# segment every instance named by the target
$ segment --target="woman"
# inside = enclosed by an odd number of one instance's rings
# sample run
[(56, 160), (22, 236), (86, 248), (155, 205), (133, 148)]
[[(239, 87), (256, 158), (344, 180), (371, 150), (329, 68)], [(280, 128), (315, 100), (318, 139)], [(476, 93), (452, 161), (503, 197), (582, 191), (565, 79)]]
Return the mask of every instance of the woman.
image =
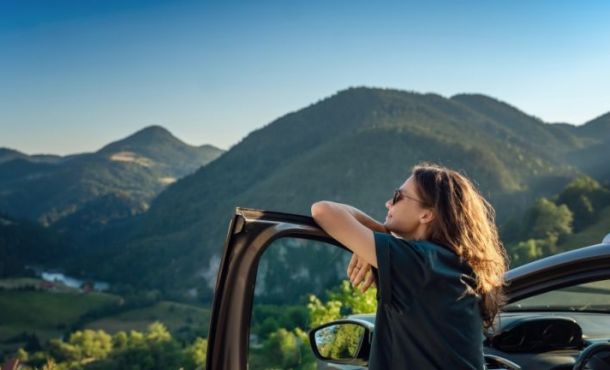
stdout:
[(484, 369), (482, 345), (484, 328), (489, 328), (504, 301), (503, 290), (503, 278), (507, 265), (506, 253), (499, 240), (493, 209), (467, 178), (457, 172), (440, 166), (423, 164), (414, 167), (410, 176), (386, 203), (387, 213), (385, 222), (381, 224), (357, 209), (347, 205), (324, 201), (312, 205), (312, 216), (322, 229), (353, 252), (352, 259), (348, 267), (348, 274), (355, 287), (362, 282), (362, 289), (366, 290), (374, 280), (373, 274), (367, 274), (372, 266), (378, 288), (378, 304), (375, 329), (369, 362), (369, 370), (406, 369)]

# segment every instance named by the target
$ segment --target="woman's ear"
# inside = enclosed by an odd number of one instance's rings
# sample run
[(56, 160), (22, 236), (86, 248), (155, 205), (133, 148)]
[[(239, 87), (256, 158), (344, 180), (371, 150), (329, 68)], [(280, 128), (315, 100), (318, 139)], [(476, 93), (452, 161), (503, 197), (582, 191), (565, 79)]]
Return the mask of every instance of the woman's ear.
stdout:
[(435, 219), (435, 215), (433, 210), (431, 209), (424, 209), (421, 215), (420, 216), (420, 222), (421, 224), (425, 224), (429, 223)]

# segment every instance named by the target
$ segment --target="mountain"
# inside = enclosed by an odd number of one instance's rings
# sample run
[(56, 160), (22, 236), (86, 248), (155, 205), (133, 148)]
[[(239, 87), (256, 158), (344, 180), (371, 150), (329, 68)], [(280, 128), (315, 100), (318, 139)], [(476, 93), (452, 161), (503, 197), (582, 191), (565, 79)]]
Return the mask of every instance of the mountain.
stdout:
[(197, 147), (183, 143), (164, 128), (151, 125), (126, 138), (110, 144), (96, 152), (72, 155), (64, 157), (41, 155), (29, 156), (13, 150), (0, 149), (0, 211), (15, 217), (38, 222), (46, 226), (53, 226), (59, 231), (74, 231), (85, 233), (102, 228), (146, 211), (150, 202), (159, 192), (178, 179), (191, 173), (219, 156), (223, 151), (212, 146)]
[[(201, 299), (209, 298), (228, 222), (236, 206), (258, 208), (307, 214), (311, 203), (317, 200), (326, 199), (349, 203), (380, 219), (385, 215), (384, 203), (399, 184), (407, 177), (412, 166), (421, 161), (432, 161), (458, 169), (471, 176), (496, 208), (499, 223), (519, 214), (537, 197), (558, 192), (572, 177), (584, 172), (566, 157), (581, 152), (595, 140), (587, 136), (585, 130), (545, 123), (505, 103), (482, 95), (462, 94), (448, 99), (436, 94), (426, 94), (386, 89), (350, 88), (298, 111), (290, 113), (253, 132), (215, 161), (177, 182), (161, 193), (142, 217), (127, 241), (107, 250), (103, 259), (110, 262), (93, 266), (105, 278), (178, 294), (197, 289)], [(297, 260), (294, 271), (302, 267)]]
[(571, 152), (567, 157), (568, 161), (590, 175), (602, 181), (610, 181), (609, 151), (610, 145), (610, 112), (590, 121), (583, 125), (573, 128), (574, 134), (580, 136), (587, 142), (587, 146)]
[(144, 166), (154, 166), (157, 170), (177, 179), (193, 172), (198, 168), (216, 158), (223, 152), (219, 149), (210, 145), (205, 145), (197, 147), (188, 145), (175, 137), (165, 128), (158, 126), (150, 126), (122, 140), (109, 144), (98, 151), (96, 155), (117, 161), (133, 161)]
[(22, 220), (18, 220), (6, 215), (0, 214), (0, 278), (11, 276), (29, 274), (26, 270), (26, 265), (53, 265), (58, 264), (73, 252), (70, 248), (69, 243), (65, 241), (62, 237), (53, 231), (32, 222)]
[(30, 162), (55, 163), (59, 162), (64, 159), (61, 156), (44, 154), (40, 155), (34, 155), (30, 156), (19, 151), (7, 148), (0, 148), (0, 164), (11, 161), (17, 159), (22, 159), (26, 160)]
[(580, 135), (588, 138), (592, 140), (600, 140), (600, 139), (605, 141), (610, 140), (610, 112), (593, 119), (584, 125), (580, 126), (575, 129)]
[(487, 126), (493, 136), (504, 138), (504, 140), (517, 141), (519, 145), (527, 148), (546, 158), (565, 152), (565, 147), (582, 147), (581, 139), (562, 130), (559, 125), (548, 124), (537, 118), (526, 114), (514, 107), (493, 98), (478, 94), (458, 94), (450, 99), (457, 101), (484, 116), (489, 121)]
[(21, 159), (29, 157), (27, 155), (16, 150), (11, 149), (7, 148), (0, 148), (0, 163), (2, 163), (10, 161), (17, 159)]

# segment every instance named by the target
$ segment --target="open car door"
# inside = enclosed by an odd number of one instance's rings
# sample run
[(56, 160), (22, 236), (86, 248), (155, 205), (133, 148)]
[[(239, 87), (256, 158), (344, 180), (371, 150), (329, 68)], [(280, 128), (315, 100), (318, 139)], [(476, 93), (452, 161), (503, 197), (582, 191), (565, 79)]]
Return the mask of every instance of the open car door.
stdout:
[(212, 309), (209, 331), (206, 370), (247, 370), (249, 333), (258, 264), (260, 258), (265, 250), (274, 240), (284, 237), (294, 237), (318, 240), (344, 248), (326, 234), (310, 217), (243, 208), (237, 208), (230, 224), (219, 269)]
[[(279, 238), (292, 237), (321, 241), (339, 248), (345, 249), (316, 225), (311, 217), (243, 208), (237, 208), (230, 224), (218, 273), (209, 330), (206, 370), (246, 370), (248, 366), (248, 357), (249, 335), (258, 266), (260, 258), (270, 244)], [(506, 291), (509, 303), (551, 290), (584, 282), (610, 278), (610, 244), (598, 244), (541, 259), (509, 271), (506, 275), (507, 286)]]

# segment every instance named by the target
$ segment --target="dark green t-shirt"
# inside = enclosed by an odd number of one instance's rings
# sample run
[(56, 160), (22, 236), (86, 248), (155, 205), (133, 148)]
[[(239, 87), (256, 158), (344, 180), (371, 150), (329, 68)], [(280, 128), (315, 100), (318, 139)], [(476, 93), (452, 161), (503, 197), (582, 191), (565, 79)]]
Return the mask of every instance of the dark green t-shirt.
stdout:
[(379, 269), (374, 270), (377, 278), (378, 294), (378, 305), (369, 365), (369, 370), (412, 369), (418, 370), (449, 369), (484, 369), (483, 350), (483, 328), (479, 305), (480, 298), (472, 289), (474, 282), (472, 269), (449, 249), (426, 241), (407, 241), (382, 233), (374, 233), (375, 245)]

